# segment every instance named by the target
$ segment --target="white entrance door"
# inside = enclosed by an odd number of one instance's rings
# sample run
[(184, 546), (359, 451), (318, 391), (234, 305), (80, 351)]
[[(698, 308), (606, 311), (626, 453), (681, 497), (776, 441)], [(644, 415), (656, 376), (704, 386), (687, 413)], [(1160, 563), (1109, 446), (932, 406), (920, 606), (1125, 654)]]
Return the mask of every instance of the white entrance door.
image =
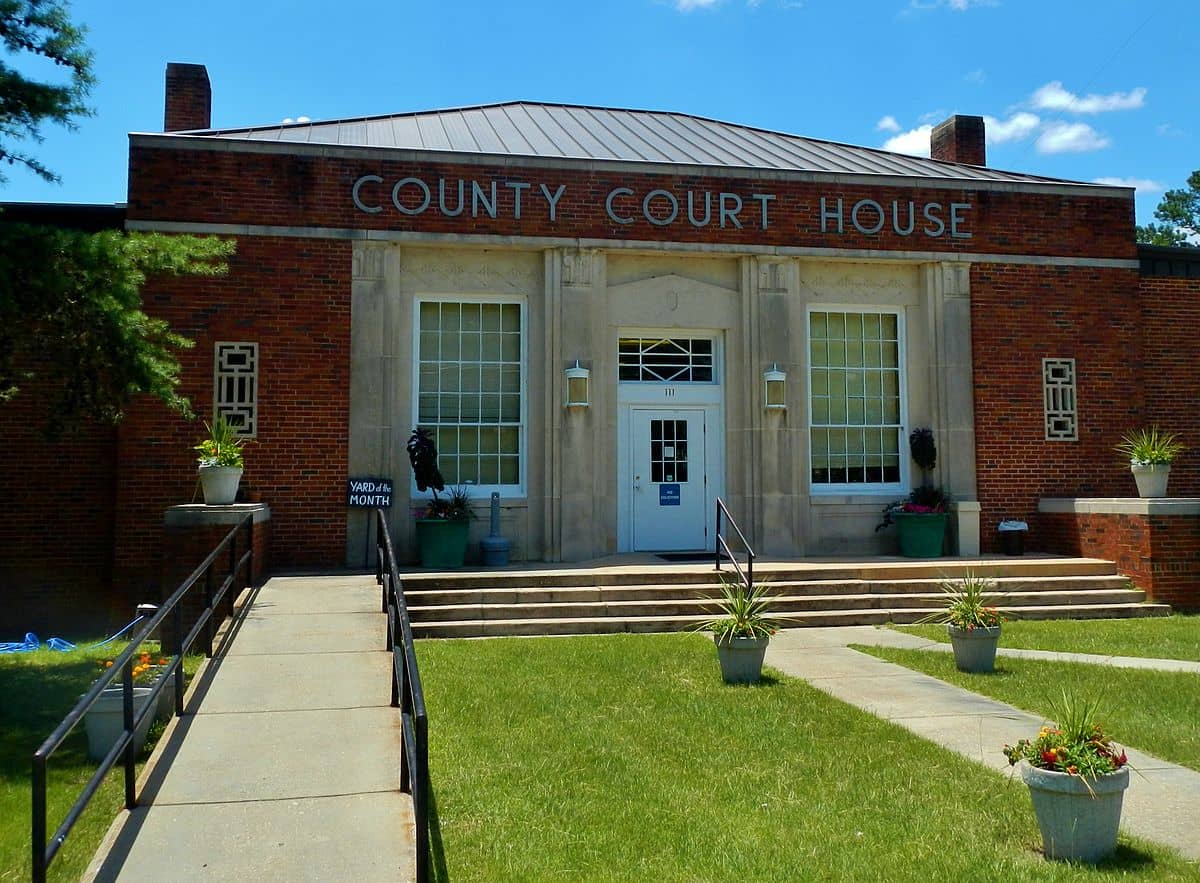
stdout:
[(702, 550), (708, 546), (705, 529), (707, 519), (706, 496), (706, 412), (702, 410), (669, 410), (633, 408), (631, 414), (631, 443), (633, 548), (638, 551)]

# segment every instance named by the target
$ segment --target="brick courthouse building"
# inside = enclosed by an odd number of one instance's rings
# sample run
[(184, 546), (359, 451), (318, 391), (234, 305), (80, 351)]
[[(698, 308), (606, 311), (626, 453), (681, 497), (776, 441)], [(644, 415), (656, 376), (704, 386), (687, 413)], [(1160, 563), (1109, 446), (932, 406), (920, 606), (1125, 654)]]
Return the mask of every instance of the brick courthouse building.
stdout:
[[(434, 429), (447, 479), (472, 486), (481, 506), (496, 489), (516, 560), (578, 561), (621, 551), (712, 549), (713, 498), (723, 496), (766, 555), (871, 555), (894, 552), (894, 535), (874, 532), (881, 507), (921, 481), (906, 444), (912, 427), (932, 427), (940, 454), (934, 479), (955, 497), (954, 551), (994, 551), (1000, 519), (1026, 519), (1031, 549), (1107, 556), (1160, 598), (1181, 603), (1200, 549), (1200, 506), (1189, 500), (1133, 501), (1133, 479), (1113, 447), (1125, 430), (1153, 423), (1180, 432), (1193, 449), (1177, 461), (1170, 488), (1175, 497), (1200, 496), (1200, 416), (1194, 404), (1200, 353), (1200, 267), (1186, 250), (1137, 249), (1132, 190), (988, 169), (981, 118), (955, 116), (935, 129), (930, 160), (673, 114), (529, 103), (231, 130), (210, 130), (209, 78), (201, 65), (168, 66), (165, 134), (131, 134), (126, 229), (234, 236), (239, 244), (226, 278), (153, 281), (144, 292), (147, 310), (197, 342), (182, 355), (184, 391), (201, 415), (231, 414), (253, 435), (243, 481), (250, 499), (270, 504), (272, 563), (289, 568), (364, 564), (366, 510), (347, 509), (347, 479), (360, 475), (395, 481), (392, 517), (400, 554), (414, 554), (410, 510), (420, 505), (403, 446), (415, 424)], [(158, 585), (164, 511), (193, 497), (198, 426), (144, 402), (120, 426), (55, 446), (21, 433), (16, 446), (31, 453), (5, 484), (45, 479), (22, 513), (2, 527), (5, 571), (33, 593), (47, 567), (116, 585), (118, 597), (136, 599)], [(38, 551), (36, 539), (63, 503), (79, 544)]]

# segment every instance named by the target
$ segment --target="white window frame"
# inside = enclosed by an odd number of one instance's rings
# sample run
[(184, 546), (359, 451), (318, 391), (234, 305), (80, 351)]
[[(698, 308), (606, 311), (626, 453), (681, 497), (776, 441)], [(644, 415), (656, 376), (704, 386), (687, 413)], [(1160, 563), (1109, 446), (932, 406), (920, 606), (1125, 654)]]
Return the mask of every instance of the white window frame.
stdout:
[[(908, 452), (907, 373), (907, 335), (904, 306), (890, 305), (837, 304), (809, 304), (805, 313), (804, 340), (806, 435), (807, 465), (806, 480), (812, 496), (844, 496), (848, 495), (895, 496), (906, 494), (910, 489), (910, 469)], [(812, 313), (828, 313), (891, 314), (897, 318), (899, 419), (898, 438), (900, 473), (898, 482), (846, 483), (815, 483), (812, 477), (813, 464), (812, 433), (814, 426), (812, 416), (812, 351), (810, 331)]]
[[(721, 385), (722, 344), (723, 340), (720, 334), (708, 331), (697, 331), (691, 330), (670, 332), (622, 329), (617, 335), (617, 347), (614, 353), (616, 361), (617, 381), (620, 386), (672, 386), (689, 387), (717, 386)], [(628, 338), (636, 338), (646, 340), (705, 340), (711, 343), (712, 376), (710, 380), (664, 380), (620, 379), (620, 340)]]
[[(250, 410), (248, 427), (240, 424), (234, 426), (235, 434), (242, 438), (249, 439), (256, 439), (259, 420), (259, 383), (260, 351), (258, 342), (244, 341), (215, 341), (213, 352), (213, 422), (228, 411), (222, 406), (234, 406)], [(228, 347), (248, 348), (252, 364), (252, 370), (248, 373), (251, 383), (251, 394), (247, 401), (230, 402), (224, 399), (225, 380), (231, 377), (247, 377), (245, 372), (222, 372), (221, 367), (222, 361), (221, 350)]]
[[(418, 294), (413, 300), (412, 329), (411, 426), (422, 426), (419, 420), (420, 346), (420, 312), (423, 304), (430, 303), (518, 305), (520, 312), (520, 392), (521, 400), (518, 432), (519, 446), (518, 473), (519, 485), (498, 484), (486, 485), (464, 484), (473, 500), (487, 499), (492, 492), (499, 492), (502, 499), (518, 499), (526, 496), (529, 452), (528, 414), (529, 408), (528, 369), (528, 338), (529, 334), (527, 300), (525, 296), (493, 295)], [(410, 495), (412, 499), (425, 500), (434, 498), (431, 491), (420, 492), (410, 470)], [(483, 424), (457, 424), (462, 425), (487, 425)]]

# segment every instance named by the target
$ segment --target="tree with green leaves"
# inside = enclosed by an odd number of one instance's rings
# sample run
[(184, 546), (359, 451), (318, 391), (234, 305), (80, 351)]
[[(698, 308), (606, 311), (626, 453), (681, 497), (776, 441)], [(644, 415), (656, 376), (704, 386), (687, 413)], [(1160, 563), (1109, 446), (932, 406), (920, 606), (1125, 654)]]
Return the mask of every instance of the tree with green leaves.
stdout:
[[(0, 214), (0, 405), (34, 385), (47, 414), (47, 428), (53, 435), (85, 419), (115, 423), (134, 396), (146, 392), (180, 413), (191, 415), (188, 401), (178, 393), (180, 366), (176, 353), (192, 343), (143, 311), (141, 289), (149, 275), (217, 275), (227, 271), (226, 259), (235, 251), (233, 240), (110, 231), (91, 233), (5, 222)], [(93, 85), (92, 56), (84, 44), (85, 29), (72, 23), (64, 0), (0, 0), (0, 41), (6, 57), (0, 55), (0, 162), (24, 167), (44, 179), (57, 182), (58, 177), (22, 146), (42, 141), (42, 124), (53, 123), (75, 129), (77, 119), (93, 114), (86, 101)], [(45, 71), (42, 80), (21, 72), (31, 70)], [(50, 65), (64, 73), (55, 79)]]
[(1186, 187), (1167, 191), (1155, 211), (1155, 216), (1162, 224), (1150, 223), (1136, 228), (1137, 242), (1145, 244), (1171, 246), (1200, 247), (1200, 168), (1188, 177)]
[[(44, 122), (56, 123), (73, 129), (77, 118), (91, 115), (92, 111), (85, 102), (94, 82), (91, 69), (92, 56), (83, 43), (85, 30), (70, 21), (65, 4), (56, 0), (0, 0), (0, 39), (7, 54), (16, 56), (24, 61), (23, 67), (38, 67), (38, 58), (62, 70), (66, 73), (65, 82), (51, 82), (35, 79), (20, 72), (6, 59), (0, 57), (0, 160), (10, 165), (21, 164), (47, 181), (57, 181), (58, 177), (33, 156), (22, 149), (19, 142), (42, 140), (41, 127)], [(7, 179), (0, 172), (0, 184)]]
[(235, 242), (209, 237), (126, 234), (116, 230), (92, 233), (0, 222), (0, 330), (0, 403), (11, 399), (29, 385), (36, 384), (47, 416), (47, 428), (53, 435), (83, 419), (116, 423), (133, 396), (147, 392), (180, 413), (190, 415), (189, 401), (178, 394), (180, 365), (175, 354), (192, 343), (171, 330), (168, 323), (144, 314), (140, 291), (148, 275), (219, 275), (227, 271), (226, 259), (234, 252)]

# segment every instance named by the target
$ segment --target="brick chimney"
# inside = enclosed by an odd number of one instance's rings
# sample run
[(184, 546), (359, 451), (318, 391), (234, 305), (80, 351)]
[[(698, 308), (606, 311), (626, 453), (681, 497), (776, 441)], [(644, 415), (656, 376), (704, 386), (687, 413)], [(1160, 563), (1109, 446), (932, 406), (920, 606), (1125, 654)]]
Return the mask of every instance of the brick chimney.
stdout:
[(986, 166), (985, 125), (982, 117), (955, 115), (934, 127), (931, 133), (931, 159), (980, 166)]
[(164, 132), (210, 129), (211, 125), (211, 88), (207, 70), (203, 64), (168, 63), (166, 71)]

